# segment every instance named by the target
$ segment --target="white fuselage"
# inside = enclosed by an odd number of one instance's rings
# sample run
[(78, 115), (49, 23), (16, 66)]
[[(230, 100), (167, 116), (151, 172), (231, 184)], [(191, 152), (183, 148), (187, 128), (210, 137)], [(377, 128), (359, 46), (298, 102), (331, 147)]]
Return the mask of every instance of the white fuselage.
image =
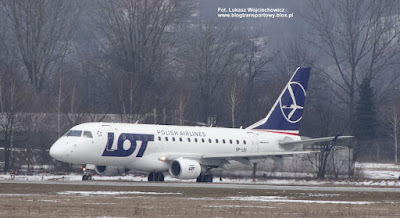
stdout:
[(168, 170), (170, 164), (164, 159), (171, 156), (194, 157), (200, 157), (204, 155), (214, 154), (250, 154), (286, 151), (279, 145), (279, 141), (286, 140), (300, 140), (300, 136), (243, 129), (208, 127), (175, 126), (171, 125), (128, 124), (120, 123), (85, 123), (74, 127), (62, 137), (54, 143), (50, 150), (50, 155), (56, 159), (65, 162), (77, 164), (91, 164), (103, 166), (120, 166), (128, 169), (145, 172), (150, 172), (154, 171), (163, 172)]

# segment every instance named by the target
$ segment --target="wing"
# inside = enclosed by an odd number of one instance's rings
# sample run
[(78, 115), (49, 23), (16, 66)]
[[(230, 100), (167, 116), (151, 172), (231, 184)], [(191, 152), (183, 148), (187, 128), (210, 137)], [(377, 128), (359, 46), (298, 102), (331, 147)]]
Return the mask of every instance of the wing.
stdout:
[(256, 153), (241, 153), (221, 154), (206, 154), (202, 156), (202, 159), (221, 159), (232, 160), (240, 158), (251, 159), (266, 158), (272, 156), (287, 156), (299, 154), (309, 154), (318, 153), (318, 151), (282, 151), (280, 152), (276, 152)]
[(197, 160), (216, 159), (231, 160), (239, 158), (246, 158), (250, 159), (255, 158), (255, 159), (260, 158), (264, 158), (272, 156), (287, 156), (301, 154), (310, 154), (319, 153), (319, 151), (279, 151), (281, 152), (277, 152), (255, 153), (229, 153), (223, 154), (225, 153), (219, 154), (189, 154), (171, 155), (167, 156), (167, 160), (173, 160), (179, 158), (185, 158)]
[[(276, 157), (289, 156), (301, 154), (313, 154), (318, 153), (321, 151), (305, 150), (300, 151), (279, 151), (275, 152), (253, 153), (232, 153), (210, 154), (191, 154), (169, 155), (167, 158), (168, 161), (173, 160), (179, 158), (185, 158), (190, 159), (197, 160), (205, 165), (212, 166), (210, 165), (218, 166), (224, 164), (229, 163), (230, 160), (235, 160), (245, 164), (249, 164), (251, 160), (255, 160), (264, 159), (270, 157)], [(353, 136), (336, 136), (334, 137), (326, 137), (322, 138), (308, 139), (293, 141), (288, 141), (284, 140), (278, 143), (283, 147), (288, 147), (299, 144), (306, 145), (321, 142), (332, 141), (332, 140), (353, 138)]]
[(171, 161), (178, 158), (185, 158), (190, 159), (197, 160), (206, 166), (219, 167), (229, 163), (229, 161), (234, 160), (247, 165), (250, 165), (252, 160), (253, 161), (257, 162), (263, 159), (270, 157), (278, 157), (295, 155), (302, 154), (312, 154), (319, 153), (319, 151), (281, 151), (277, 152), (253, 153), (243, 153), (209, 154), (205, 154), (201, 155), (197, 154), (171, 155), (167, 157), (167, 161)]

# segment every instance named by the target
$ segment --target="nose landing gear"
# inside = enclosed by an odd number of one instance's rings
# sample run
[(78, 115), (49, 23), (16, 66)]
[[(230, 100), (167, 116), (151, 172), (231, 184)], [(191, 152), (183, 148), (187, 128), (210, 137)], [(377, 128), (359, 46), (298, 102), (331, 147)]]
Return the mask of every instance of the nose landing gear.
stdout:
[(82, 181), (88, 180), (92, 180), (92, 176), (90, 175), (83, 175), (82, 177)]
[(83, 173), (84, 175), (82, 177), (82, 181), (91, 180), (93, 179), (91, 173), (90, 174), (90, 169), (87, 169), (85, 165), (82, 166)]

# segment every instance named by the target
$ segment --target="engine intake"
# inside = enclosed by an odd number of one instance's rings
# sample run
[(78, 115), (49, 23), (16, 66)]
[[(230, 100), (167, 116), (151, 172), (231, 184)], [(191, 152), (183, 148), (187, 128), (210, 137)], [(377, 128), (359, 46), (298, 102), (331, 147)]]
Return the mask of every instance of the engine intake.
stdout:
[(118, 176), (122, 175), (125, 171), (125, 169), (124, 167), (112, 166), (95, 166), (95, 170), (98, 175), (103, 176)]
[(171, 162), (171, 164), (169, 170), (170, 174), (176, 178), (181, 179), (196, 179), (201, 173), (201, 166), (198, 161), (180, 158), (179, 158)]

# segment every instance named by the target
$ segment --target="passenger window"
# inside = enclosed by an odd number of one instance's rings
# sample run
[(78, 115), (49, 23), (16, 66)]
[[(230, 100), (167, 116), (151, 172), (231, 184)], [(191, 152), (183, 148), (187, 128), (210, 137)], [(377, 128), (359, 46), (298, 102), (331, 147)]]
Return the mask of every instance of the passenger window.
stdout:
[(65, 136), (69, 136), (80, 137), (82, 135), (82, 131), (78, 130), (69, 130), (65, 135)]
[(236, 140), (237, 144), (240, 144), (239, 140)]
[(218, 143), (218, 139), (214, 140), (217, 142), (215, 143)]
[(222, 141), (225, 145), (225, 139), (224, 139)]
[(180, 136), (179, 141), (182, 142), (182, 138)]
[(243, 140), (243, 144), (246, 144), (246, 140)]
[(161, 137), (159, 135), (158, 140), (161, 141)]
[(188, 138), (188, 142), (190, 142), (190, 138)]
[(194, 141), (197, 142), (198, 142), (197, 138), (195, 138)]
[(211, 139), (208, 140), (210, 144), (212, 141)]
[(165, 141), (168, 141), (168, 137), (165, 137)]
[(201, 139), (204, 144), (205, 140), (205, 139), (203, 138)]
[(232, 140), (229, 140), (230, 144), (232, 144)]
[(175, 137), (172, 137), (172, 141), (176, 142), (175, 141)]

